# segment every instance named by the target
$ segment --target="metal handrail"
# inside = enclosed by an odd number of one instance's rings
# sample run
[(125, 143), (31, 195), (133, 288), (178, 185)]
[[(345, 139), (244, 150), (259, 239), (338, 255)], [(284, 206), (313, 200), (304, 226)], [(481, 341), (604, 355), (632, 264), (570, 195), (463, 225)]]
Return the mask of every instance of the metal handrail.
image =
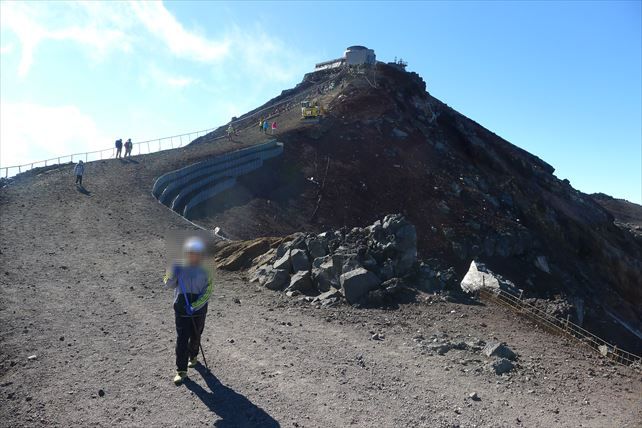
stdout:
[[(154, 153), (175, 148), (173, 142), (173, 138), (179, 138), (180, 144), (176, 147), (182, 147), (183, 143), (182, 138), (187, 136), (189, 141), (192, 141), (191, 136), (196, 133), (196, 139), (220, 128), (218, 127), (181, 134), (133, 143), (134, 146), (138, 146), (138, 155)], [(74, 157), (84, 158), (84, 162), (88, 162), (89, 155), (100, 154), (100, 159), (95, 160), (103, 160), (103, 154), (110, 151), (112, 154), (109, 158), (115, 154), (115, 147), (107, 149), (71, 154), (14, 166), (0, 167), (0, 177), (2, 177), (2, 171), (4, 168), (4, 177), (9, 178), (9, 170), (17, 169), (16, 174), (28, 171), (44, 163), (44, 167), (61, 164), (61, 160), (69, 158), (69, 162), (73, 162)], [(329, 77), (313, 84), (310, 88), (290, 96), (283, 100), (252, 112), (244, 117), (228, 122), (228, 124), (233, 124), (253, 120), (258, 115), (268, 110), (272, 110), (284, 104), (289, 103), (298, 98), (304, 98), (308, 96), (310, 92), (314, 91), (316, 85), (323, 83), (331, 79)], [(162, 149), (162, 141), (170, 139), (170, 148)], [(158, 150), (152, 150), (150, 144), (153, 143), (158, 143)], [(140, 148), (145, 144), (147, 145), (147, 150), (144, 154)], [(224, 138), (224, 135), (213, 139), (216, 140)], [(339, 77), (343, 74), (343, 70), (336, 76)], [(253, 126), (253, 124), (248, 124), (245, 128)]]
[[(622, 365), (629, 365), (642, 362), (642, 357), (621, 349), (590, 332), (578, 325), (570, 321), (570, 317), (563, 319), (557, 317), (523, 300), (521, 295), (517, 296), (505, 290), (490, 290), (481, 288), (479, 297), (494, 301), (526, 315), (530, 317), (537, 323), (543, 324), (544, 326), (564, 335), (569, 336), (578, 341), (587, 345), (593, 349), (598, 351), (603, 355)], [(604, 348), (606, 351), (605, 355), (603, 352)]]
[[(36, 167), (45, 167), (61, 164), (68, 159), (71, 163), (75, 159), (79, 159), (89, 163), (89, 156), (99, 154), (100, 158), (91, 161), (103, 160), (106, 153), (111, 153), (107, 159), (115, 155), (115, 147), (111, 148), (70, 154), (24, 164), (4, 167), (0, 167), (0, 175), (8, 179), (10, 170), (17, 170), (13, 175), (28, 171)], [(187, 142), (191, 142), (193, 134), (197, 138), (215, 130), (215, 128), (201, 130), (154, 139), (137, 142), (133, 143), (132, 150), (133, 153), (138, 146), (137, 155), (154, 153), (184, 146), (183, 138), (187, 136)], [(170, 147), (163, 147), (163, 141), (169, 140)], [(152, 146), (153, 142), (158, 144), (158, 150), (156, 150), (156, 145)], [(178, 144), (174, 145), (174, 139), (178, 139)], [(146, 145), (147, 150), (143, 150), (143, 145)], [(4, 169), (4, 174), (1, 173)]]

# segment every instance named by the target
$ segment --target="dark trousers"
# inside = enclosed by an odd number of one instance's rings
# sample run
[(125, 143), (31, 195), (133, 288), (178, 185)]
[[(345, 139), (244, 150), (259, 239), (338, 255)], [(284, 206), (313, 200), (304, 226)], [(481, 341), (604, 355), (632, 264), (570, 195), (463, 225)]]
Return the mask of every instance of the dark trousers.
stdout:
[(122, 147), (117, 147), (116, 150), (116, 155), (117, 159), (119, 157), (123, 157), (121, 156), (122, 154)]
[(82, 185), (82, 175), (76, 175), (76, 181), (75, 183), (80, 185), (81, 187)]
[[(198, 356), (199, 350), (200, 340), (204, 327), (206, 314), (202, 314), (197, 316), (191, 317), (181, 316), (175, 312), (175, 319), (177, 335), (176, 346), (176, 361), (177, 371), (187, 371), (188, 360)], [(196, 331), (194, 328), (196, 325)]]

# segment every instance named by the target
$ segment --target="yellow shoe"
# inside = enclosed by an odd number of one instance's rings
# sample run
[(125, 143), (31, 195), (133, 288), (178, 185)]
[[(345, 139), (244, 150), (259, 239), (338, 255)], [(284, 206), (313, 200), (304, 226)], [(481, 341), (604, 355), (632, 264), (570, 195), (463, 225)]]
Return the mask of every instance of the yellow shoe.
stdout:
[(185, 378), (187, 378), (187, 372), (185, 371), (178, 371), (176, 375), (173, 380), (175, 384), (177, 386), (182, 384)]
[(197, 357), (194, 357), (188, 361), (188, 366), (189, 368), (193, 368), (197, 366), (198, 362)]

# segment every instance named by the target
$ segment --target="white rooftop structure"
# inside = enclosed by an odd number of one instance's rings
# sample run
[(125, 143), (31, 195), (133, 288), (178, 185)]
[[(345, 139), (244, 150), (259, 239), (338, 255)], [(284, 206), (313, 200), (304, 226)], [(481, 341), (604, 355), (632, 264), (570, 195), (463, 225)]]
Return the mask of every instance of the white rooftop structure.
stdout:
[(376, 56), (374, 50), (368, 48), (364, 46), (357, 45), (346, 48), (343, 57), (332, 60), (322, 62), (315, 65), (315, 70), (320, 70), (336, 68), (346, 65), (352, 66), (357, 65), (372, 64), (376, 64)]

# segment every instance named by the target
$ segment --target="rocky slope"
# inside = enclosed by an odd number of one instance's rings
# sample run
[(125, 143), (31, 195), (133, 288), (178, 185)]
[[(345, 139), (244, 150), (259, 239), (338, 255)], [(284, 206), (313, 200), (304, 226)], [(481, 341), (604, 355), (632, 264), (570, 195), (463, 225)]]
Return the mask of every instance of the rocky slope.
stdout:
[(591, 194), (591, 196), (594, 200), (605, 209), (614, 217), (616, 225), (630, 232), (639, 239), (642, 239), (642, 206), (623, 199), (618, 199), (602, 193)]
[[(282, 125), (278, 138), (285, 143), (285, 156), (258, 172), (247, 176), (240, 185), (215, 199), (198, 221), (209, 226), (221, 226), (231, 237), (244, 239), (304, 231), (322, 232), (329, 228), (362, 226), (393, 212), (402, 212), (417, 228), (419, 254), (437, 269), (453, 268), (461, 278), (472, 260), (480, 260), (524, 290), (525, 296), (565, 301), (575, 309), (572, 320), (634, 352), (642, 353), (642, 243), (616, 225), (613, 216), (592, 198), (574, 189), (568, 181), (555, 178), (553, 166), (509, 143), (431, 96), (420, 76), (379, 63), (376, 75), (325, 72), (308, 74), (301, 85), (286, 93), (290, 96), (312, 94), (326, 106), (327, 116), (318, 124), (300, 123), (296, 106), (274, 108), (273, 117)], [(259, 132), (248, 127), (247, 135)], [(251, 114), (244, 119), (253, 124)]]
[[(84, 190), (74, 187), (71, 166), (37, 171), (18, 177), (0, 191), (0, 426), (15, 427), (164, 427), (210, 425), (225, 427), (367, 427), (538, 426), (637, 427), (642, 417), (642, 386), (639, 373), (611, 362), (589, 349), (550, 334), (499, 306), (449, 300), (421, 291), (389, 306), (363, 309), (340, 303), (335, 305), (311, 304), (302, 296), (291, 297), (248, 282), (238, 275), (217, 270), (203, 341), (211, 374), (200, 365), (183, 388), (173, 386), (175, 332), (170, 292), (161, 288), (161, 277), (167, 265), (167, 238), (195, 227), (158, 202), (150, 192), (155, 178), (170, 170), (266, 140), (255, 129), (247, 129), (231, 143), (221, 141), (122, 160), (87, 163)], [(280, 178), (303, 177), (298, 187), (281, 187), (283, 200), (254, 197), (255, 182), (248, 178), (246, 203), (235, 203), (217, 215), (229, 233), (263, 235), (271, 231), (324, 229), (331, 212), (325, 204), (341, 195), (323, 192), (316, 222), (309, 221), (318, 200), (319, 188), (295, 163), (284, 163)], [(294, 139), (286, 148), (287, 162), (296, 161), (299, 148), (307, 153), (313, 171), (315, 154)], [(256, 255), (284, 242), (280, 238), (254, 240)], [(418, 245), (424, 253), (439, 242), (417, 228)], [(283, 129), (300, 129), (296, 111), (284, 111)], [(505, 342), (515, 355), (505, 363), (495, 347), (497, 342)], [(326, 188), (330, 192), (337, 161), (331, 160)], [(235, 224), (230, 216), (234, 212), (248, 215)], [(229, 259), (238, 248), (237, 243), (227, 246)], [(324, 96), (335, 96), (341, 87), (328, 90)], [(398, 211), (384, 206), (385, 214)], [(291, 216), (274, 218), (276, 212)], [(265, 196), (274, 190), (265, 186)], [(399, 207), (400, 198), (390, 204)]]

